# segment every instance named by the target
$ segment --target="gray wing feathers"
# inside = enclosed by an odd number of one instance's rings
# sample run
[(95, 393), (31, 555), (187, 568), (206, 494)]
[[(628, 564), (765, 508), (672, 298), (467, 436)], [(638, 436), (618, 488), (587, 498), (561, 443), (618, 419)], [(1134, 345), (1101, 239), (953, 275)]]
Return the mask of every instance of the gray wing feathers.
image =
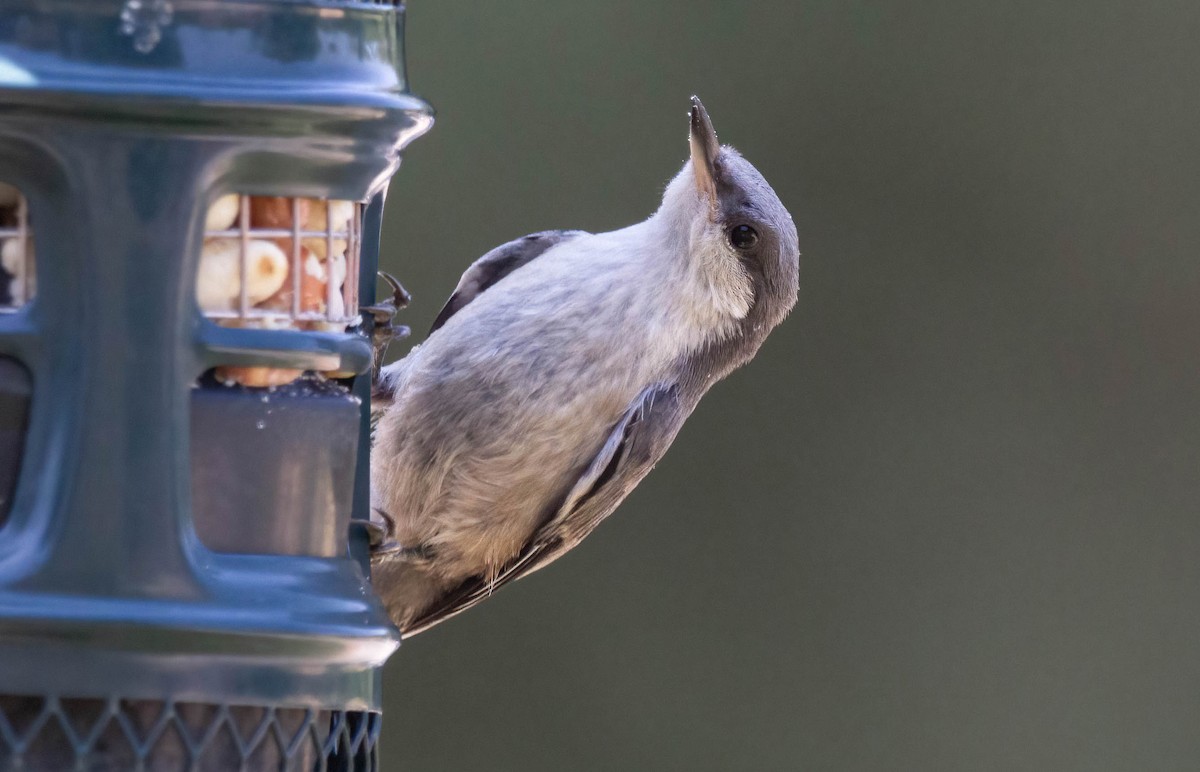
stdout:
[[(476, 260), (462, 276), (456, 288), (433, 322), (430, 334), (442, 327), (452, 316), (506, 276), (540, 256), (552, 247), (589, 233), (577, 230), (549, 230), (528, 235), (497, 247)], [(380, 370), (372, 385), (372, 415), (380, 413), (389, 407), (399, 382), (401, 370), (407, 359), (401, 359)]]
[(689, 412), (682, 403), (678, 385), (653, 385), (642, 391), (610, 433), (597, 455), (563, 498), (562, 503), (534, 534), (523, 550), (490, 581), (484, 576), (472, 577), (447, 593), (401, 632), (414, 634), (470, 608), (504, 585), (544, 567), (577, 544), (607, 517), (659, 460), (675, 437)]
[(551, 230), (528, 235), (497, 247), (481, 257), (467, 269), (453, 293), (432, 324), (430, 333), (439, 329), (451, 317), (483, 292), (514, 271), (538, 257), (557, 244), (588, 234), (577, 230)]

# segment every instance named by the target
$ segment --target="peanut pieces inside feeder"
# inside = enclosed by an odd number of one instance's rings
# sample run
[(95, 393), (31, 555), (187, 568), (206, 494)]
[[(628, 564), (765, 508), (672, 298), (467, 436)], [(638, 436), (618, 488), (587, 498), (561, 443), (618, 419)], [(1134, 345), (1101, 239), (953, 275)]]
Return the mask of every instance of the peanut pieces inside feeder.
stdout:
[[(357, 208), (353, 202), (289, 197), (243, 196), (232, 194), (215, 199), (205, 215), (206, 234), (197, 279), (197, 300), (202, 310), (224, 326), (342, 332), (350, 322), (345, 294), (351, 231)], [(292, 382), (303, 373), (294, 370), (264, 367), (219, 367), (215, 373), (219, 381), (250, 386), (277, 386)], [(242, 303), (243, 259), (246, 279), (245, 307)]]
[[(325, 265), (303, 246), (301, 250), (304, 269), (301, 273), (301, 293), (299, 309), (301, 313), (314, 312), (325, 313), (327, 303), (327, 286)], [(289, 313), (293, 308), (294, 286), (292, 281), (285, 281), (280, 289), (264, 302), (261, 307)]]
[[(307, 220), (313, 199), (296, 199), (285, 197), (272, 197), (250, 196), (250, 216), (252, 228), (288, 229), (294, 228), (293, 209), (298, 208), (300, 213), (299, 218), (303, 228), (303, 223)], [(298, 207), (293, 204), (298, 200)]]
[(240, 213), (240, 196), (236, 194), (229, 194), (221, 197), (211, 204), (206, 214), (205, 231), (219, 231), (234, 228)]
[(303, 375), (303, 371), (298, 370), (257, 366), (220, 366), (215, 369), (214, 376), (220, 382), (230, 386), (238, 384), (249, 387), (264, 388), (283, 386), (291, 383)]
[[(217, 238), (205, 241), (202, 251), (197, 286), (197, 299), (202, 309), (209, 311), (226, 311), (238, 308), (241, 296), (243, 241), (230, 238)], [(261, 303), (279, 291), (289, 274), (288, 258), (278, 246), (267, 240), (249, 240), (245, 245), (247, 304), (251, 306)]]

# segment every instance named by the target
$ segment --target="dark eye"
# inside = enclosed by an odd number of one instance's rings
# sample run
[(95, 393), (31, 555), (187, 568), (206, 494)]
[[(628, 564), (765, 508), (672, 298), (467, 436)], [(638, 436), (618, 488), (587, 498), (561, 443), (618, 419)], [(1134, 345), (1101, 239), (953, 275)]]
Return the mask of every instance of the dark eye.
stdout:
[(742, 250), (747, 250), (753, 247), (758, 241), (758, 234), (752, 227), (743, 224), (734, 227), (730, 230), (728, 235), (730, 243), (735, 249)]

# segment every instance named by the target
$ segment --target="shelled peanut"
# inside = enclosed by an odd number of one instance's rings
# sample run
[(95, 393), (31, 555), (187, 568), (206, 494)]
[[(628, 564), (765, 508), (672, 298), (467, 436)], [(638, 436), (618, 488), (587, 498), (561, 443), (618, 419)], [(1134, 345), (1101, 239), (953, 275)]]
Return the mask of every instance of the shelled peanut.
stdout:
[[(242, 311), (242, 255), (245, 250), (246, 309), (286, 314), (319, 314), (324, 319), (258, 318), (225, 318), (215, 320), (224, 326), (314, 330), (344, 329), (346, 311), (343, 291), (347, 272), (346, 237), (355, 208), (352, 202), (299, 198), (251, 196), (247, 204), (248, 238), (221, 236), (206, 237), (201, 256), (197, 284), (197, 299), (202, 311), (225, 314)], [(221, 367), (216, 372), (217, 379), (249, 386), (280, 386), (300, 377), (301, 371), (263, 367)], [(205, 227), (207, 232), (241, 230), (242, 207), (238, 195), (228, 195), (214, 201), (207, 213)], [(334, 236), (301, 236), (299, 246), (293, 237), (276, 234), (255, 235), (256, 230), (332, 231)], [(296, 264), (300, 266), (298, 303), (296, 297), (297, 282), (291, 271)]]
[(220, 382), (227, 385), (239, 385), (264, 388), (283, 386), (291, 383), (303, 375), (303, 371), (294, 369), (274, 368), (262, 366), (220, 366), (214, 369), (214, 377)]

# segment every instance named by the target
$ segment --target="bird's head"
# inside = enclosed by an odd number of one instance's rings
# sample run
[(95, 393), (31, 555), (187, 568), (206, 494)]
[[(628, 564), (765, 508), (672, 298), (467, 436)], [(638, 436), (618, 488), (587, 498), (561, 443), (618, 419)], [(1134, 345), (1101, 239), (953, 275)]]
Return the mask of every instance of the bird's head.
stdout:
[(707, 112), (698, 98), (692, 97), (689, 118), (690, 159), (667, 187), (658, 216), (671, 223), (671, 232), (684, 241), (683, 252), (711, 289), (713, 301), (728, 315), (741, 320), (757, 309), (757, 318), (771, 327), (783, 318), (795, 303), (798, 290), (799, 251), (797, 231), (790, 214), (758, 170), (732, 147), (720, 145)]

